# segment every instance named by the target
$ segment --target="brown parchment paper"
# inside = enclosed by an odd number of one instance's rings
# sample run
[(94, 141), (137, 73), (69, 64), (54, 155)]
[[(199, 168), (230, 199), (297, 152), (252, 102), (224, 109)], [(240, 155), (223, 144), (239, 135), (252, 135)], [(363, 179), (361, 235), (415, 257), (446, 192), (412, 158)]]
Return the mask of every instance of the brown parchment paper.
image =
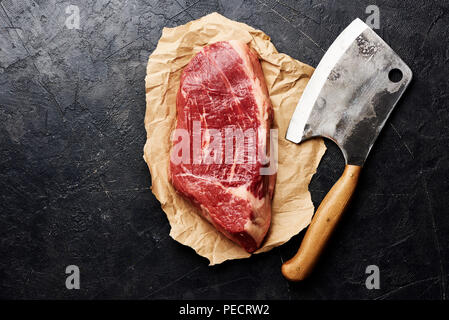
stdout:
[(313, 68), (277, 51), (266, 34), (247, 25), (230, 20), (215, 12), (199, 19), (174, 28), (164, 28), (156, 49), (149, 58), (146, 79), (146, 105), (145, 126), (147, 133), (147, 139), (144, 149), (144, 158), (150, 169), (152, 180), (152, 191), (160, 202), (171, 226), (170, 236), (177, 241), (192, 248), (200, 255), (210, 260), (210, 266), (231, 259), (245, 258), (251, 256), (245, 250), (225, 237), (201, 217), (194, 206), (177, 193), (169, 182), (168, 171), (171, 142), (170, 138), (176, 122), (176, 96), (182, 69), (203, 46), (219, 41), (237, 39), (244, 41), (258, 53), (274, 110), (274, 120), (273, 127), (279, 129), (278, 160), (278, 170), (272, 206), (272, 224), (263, 245), (256, 253), (265, 252), (288, 241), (291, 237), (297, 234), (310, 223), (314, 208), (308, 188), (309, 183), (326, 149), (322, 139), (310, 140), (298, 146), (284, 139), (290, 119), (298, 101), (314, 69)]

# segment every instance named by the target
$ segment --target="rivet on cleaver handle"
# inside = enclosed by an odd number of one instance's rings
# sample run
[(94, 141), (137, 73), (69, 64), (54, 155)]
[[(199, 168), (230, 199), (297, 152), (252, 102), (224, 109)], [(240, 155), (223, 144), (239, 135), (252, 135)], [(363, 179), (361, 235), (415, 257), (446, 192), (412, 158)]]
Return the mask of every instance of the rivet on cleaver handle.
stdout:
[(412, 79), (412, 71), (388, 45), (371, 29), (359, 19), (356, 19), (337, 37), (320, 62), (309, 82), (294, 112), (285, 139), (298, 143), (314, 137), (322, 136), (333, 140), (342, 151), (346, 162), (346, 167), (342, 176), (328, 193), (315, 214), (297, 254), (283, 265), (282, 271), (287, 280), (298, 281), (304, 279), (311, 271), (331, 234), (350, 200), (355, 189), (360, 171), (377, 137), (394, 107)]

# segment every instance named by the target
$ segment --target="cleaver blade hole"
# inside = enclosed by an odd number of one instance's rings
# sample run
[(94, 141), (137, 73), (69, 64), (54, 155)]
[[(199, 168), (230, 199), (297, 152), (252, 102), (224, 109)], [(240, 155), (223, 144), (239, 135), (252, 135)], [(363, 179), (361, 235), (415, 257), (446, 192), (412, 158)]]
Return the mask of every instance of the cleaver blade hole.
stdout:
[(389, 79), (389, 80), (395, 83), (396, 83), (402, 80), (403, 76), (403, 74), (401, 70), (396, 68), (391, 70), (390, 71), (388, 75)]

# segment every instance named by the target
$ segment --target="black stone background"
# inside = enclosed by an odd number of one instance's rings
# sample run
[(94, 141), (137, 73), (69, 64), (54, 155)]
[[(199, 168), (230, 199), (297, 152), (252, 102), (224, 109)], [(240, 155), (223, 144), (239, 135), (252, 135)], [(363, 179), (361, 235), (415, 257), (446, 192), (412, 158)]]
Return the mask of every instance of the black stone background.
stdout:
[[(449, 197), (449, 117), (448, 113), (449, 5), (447, 1), (414, 0), (306, 1), (281, 0), (233, 1), (178, 0), (156, 1), (80, 1), (2, 0), (0, 4), (0, 298), (60, 298), (67, 299), (125, 298), (148, 299), (162, 298), (291, 299), (441, 299), (449, 296), (449, 220), (447, 204)], [(365, 166), (355, 198), (312, 277), (304, 283), (288, 283), (280, 273), (281, 264), (295, 253), (303, 236), (303, 232), (281, 247), (251, 258), (209, 267), (206, 260), (170, 238), (168, 222), (150, 188), (150, 175), (142, 156), (146, 135), (143, 123), (145, 107), (144, 81), (147, 58), (154, 49), (164, 27), (176, 26), (215, 11), (265, 31), (279, 50), (315, 67), (336, 36), (356, 17), (366, 19), (365, 9), (370, 3), (380, 7), (380, 34), (414, 70), (414, 80), (381, 134)], [(329, 148), (310, 187), (314, 203), (318, 204), (342, 172), (345, 161), (336, 146), (327, 142)], [(81, 273), (81, 290), (65, 289), (65, 267), (72, 264), (79, 266)], [(380, 290), (367, 290), (365, 268), (372, 263), (380, 267), (381, 285)], [(79, 30), (65, 28), (66, 6), (79, 5), (81, 18)]]

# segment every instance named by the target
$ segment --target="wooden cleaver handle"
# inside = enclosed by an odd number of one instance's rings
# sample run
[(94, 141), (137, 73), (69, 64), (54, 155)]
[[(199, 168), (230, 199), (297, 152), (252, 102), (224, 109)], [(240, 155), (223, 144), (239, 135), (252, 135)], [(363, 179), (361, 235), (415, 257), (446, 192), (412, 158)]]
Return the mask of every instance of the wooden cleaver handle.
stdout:
[(306, 233), (299, 249), (294, 257), (282, 265), (282, 273), (289, 281), (300, 281), (306, 278), (311, 272), (333, 231), (335, 227), (338, 223), (350, 200), (355, 189), (362, 166), (346, 165), (345, 169), (342, 175), (325, 197), (318, 208)]

